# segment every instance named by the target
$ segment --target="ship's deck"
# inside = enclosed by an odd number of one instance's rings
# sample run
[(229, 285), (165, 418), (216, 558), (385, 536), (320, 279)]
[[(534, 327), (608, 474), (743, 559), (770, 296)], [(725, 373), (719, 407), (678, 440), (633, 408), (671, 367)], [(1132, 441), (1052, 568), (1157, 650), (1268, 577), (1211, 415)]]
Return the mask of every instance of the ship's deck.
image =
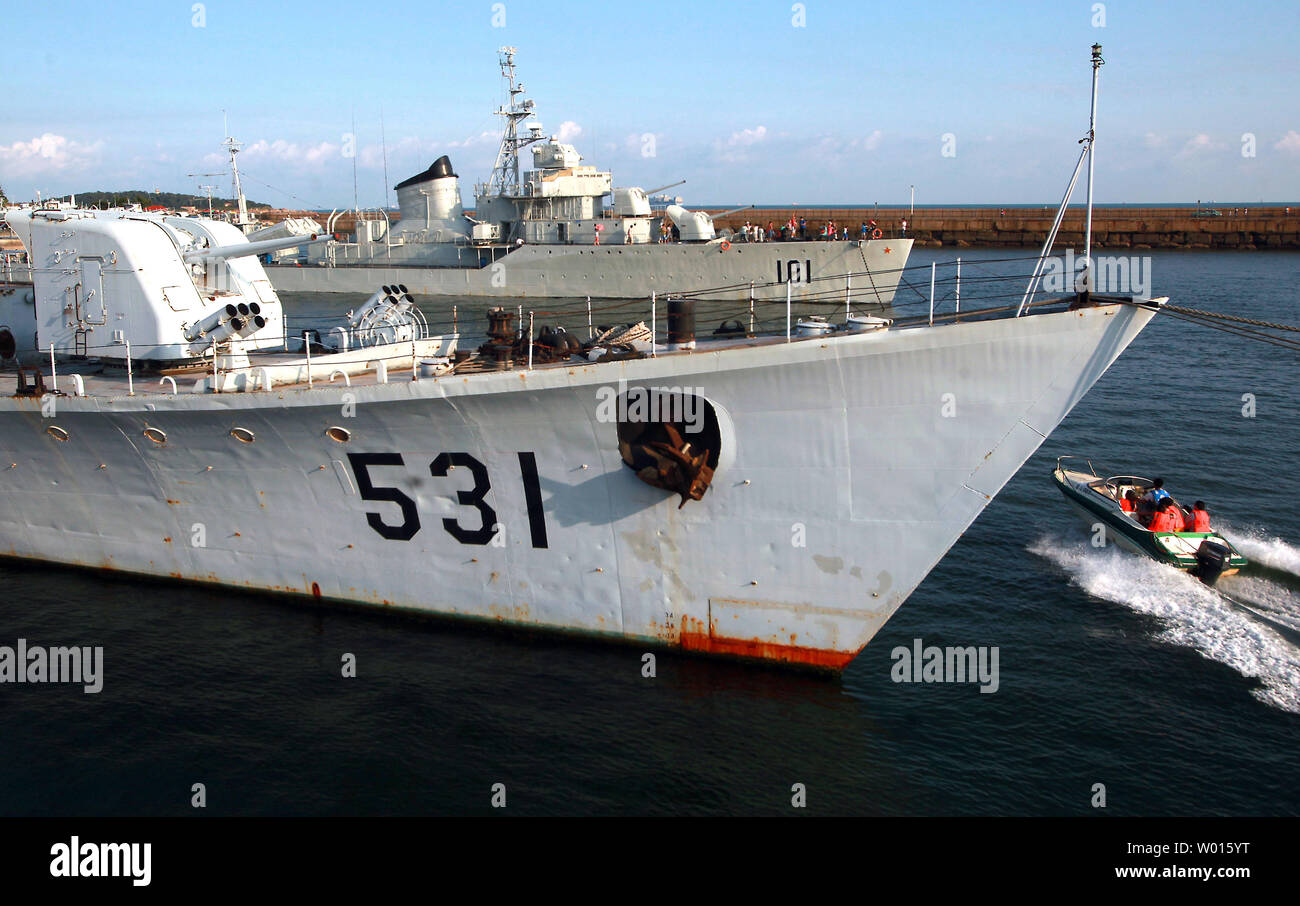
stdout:
[[(275, 375), (273, 389), (301, 391), (343, 386), (371, 386), (383, 383), (444, 380), (453, 375), (460, 381), (513, 370), (517, 372), (596, 367), (605, 363), (650, 357), (650, 352), (622, 354), (591, 362), (582, 356), (544, 357), (543, 348), (535, 344), (532, 362), (525, 355), (512, 358), (508, 368), (500, 368), (494, 358), (477, 350), (442, 373), (414, 372), (412, 361), (430, 358), (429, 351), (452, 337), (422, 339), (421, 348), (414, 357), (409, 343), (351, 351), (351, 362), (338, 363), (339, 356), (313, 352), (310, 361), (302, 353), (262, 352), (250, 354), (248, 368), (220, 369), (223, 392), (243, 392), (261, 390), (259, 373), (264, 369)], [(80, 360), (56, 360), (53, 378), (48, 358), (38, 364), (47, 392), (99, 398), (167, 396), (212, 392), (213, 369), (211, 359), (188, 367), (157, 367), (136, 360), (128, 371), (125, 361), (89, 358)], [(652, 357), (659, 358), (813, 342), (825, 344), (846, 337), (882, 336), (921, 329), (941, 329), (951, 324), (1014, 317), (1013, 306), (967, 312), (897, 319), (886, 328), (849, 332), (841, 324), (829, 334), (800, 335), (795, 327), (789, 332), (697, 337), (695, 349), (679, 349), (657, 342)], [(1026, 316), (1062, 310), (1073, 298), (1040, 301)], [(10, 379), (16, 379), (15, 367), (6, 367)], [(1099, 297), (1097, 302), (1132, 301)], [(229, 383), (234, 377), (244, 383)]]

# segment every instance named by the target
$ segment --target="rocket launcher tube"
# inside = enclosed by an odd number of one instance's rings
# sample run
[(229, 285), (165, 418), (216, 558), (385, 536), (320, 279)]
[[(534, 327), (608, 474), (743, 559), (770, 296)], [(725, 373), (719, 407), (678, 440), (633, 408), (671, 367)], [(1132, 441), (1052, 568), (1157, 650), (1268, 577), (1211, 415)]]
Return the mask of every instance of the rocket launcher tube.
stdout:
[(190, 341), (198, 340), (238, 315), (240, 310), (233, 304), (227, 304), (222, 308), (210, 315), (191, 327), (186, 333), (186, 339)]

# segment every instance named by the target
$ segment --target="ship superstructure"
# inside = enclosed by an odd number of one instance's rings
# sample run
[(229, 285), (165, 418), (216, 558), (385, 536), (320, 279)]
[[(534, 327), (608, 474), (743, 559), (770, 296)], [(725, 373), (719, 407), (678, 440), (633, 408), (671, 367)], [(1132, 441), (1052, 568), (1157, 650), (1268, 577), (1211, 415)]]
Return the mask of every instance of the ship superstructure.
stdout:
[(649, 197), (662, 188), (615, 187), (612, 173), (587, 164), (575, 146), (543, 131), (535, 106), (516, 76), (514, 47), (504, 47), (499, 61), (510, 101), (495, 112), (504, 119), (503, 133), (490, 178), (476, 185), (472, 217), (463, 207), (459, 177), (447, 155), (396, 186), (400, 218), (391, 228), (387, 217), (359, 219), (352, 241), (322, 240), (296, 259), (267, 268), (278, 289), (315, 292), (363, 292), (376, 283), (401, 283), (417, 294), (504, 297), (578, 297), (635, 298), (655, 291), (713, 289), (717, 298), (773, 298), (785, 295), (787, 282), (796, 298), (811, 294), (817, 276), (858, 272), (857, 304), (888, 304), (912, 246), (912, 239), (886, 237), (836, 241), (747, 242), (718, 233), (709, 214), (673, 203), (655, 212)]

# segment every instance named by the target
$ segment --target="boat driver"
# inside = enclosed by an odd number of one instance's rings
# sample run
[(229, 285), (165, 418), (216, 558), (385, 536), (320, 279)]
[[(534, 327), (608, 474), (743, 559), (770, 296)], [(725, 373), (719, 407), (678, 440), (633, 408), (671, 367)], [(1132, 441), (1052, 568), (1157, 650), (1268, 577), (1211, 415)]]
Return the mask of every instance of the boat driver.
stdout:
[(1155, 509), (1158, 511), (1162, 509), (1162, 501), (1170, 498), (1169, 492), (1164, 489), (1164, 478), (1158, 477), (1154, 479), (1151, 489), (1147, 493), (1144, 498), (1154, 505)]

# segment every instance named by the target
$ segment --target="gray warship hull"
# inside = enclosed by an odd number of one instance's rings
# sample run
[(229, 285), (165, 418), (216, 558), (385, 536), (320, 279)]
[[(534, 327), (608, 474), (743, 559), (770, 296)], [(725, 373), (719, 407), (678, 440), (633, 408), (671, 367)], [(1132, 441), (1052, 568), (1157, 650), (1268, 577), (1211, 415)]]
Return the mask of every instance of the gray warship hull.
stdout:
[[(173, 395), (141, 381), (132, 397), (121, 387), (91, 386), (85, 397), (0, 399), (0, 555), (449, 616), (840, 670), (854, 657), (1152, 317), (1149, 306), (1105, 304), (1076, 310), (801, 340), (748, 340), (641, 359), (351, 386), (277, 387), (269, 392)], [(716, 474), (704, 499), (685, 503), (639, 480), (620, 457), (615, 425), (601, 406), (609, 388), (675, 387), (705, 398), (716, 414), (720, 447)]]
[(267, 264), (264, 269), (278, 292), (368, 294), (380, 285), (401, 284), (416, 296), (468, 296), (496, 298), (647, 298), (652, 293), (707, 291), (708, 298), (735, 300), (785, 299), (787, 281), (794, 299), (847, 289), (855, 305), (891, 303), (913, 242), (905, 239), (731, 243), (664, 243), (616, 245), (524, 245), (510, 250), (446, 247), (436, 250), (447, 266), (433, 266), (403, 257), (400, 245), (387, 254), (382, 245), (373, 257), (316, 264)]

